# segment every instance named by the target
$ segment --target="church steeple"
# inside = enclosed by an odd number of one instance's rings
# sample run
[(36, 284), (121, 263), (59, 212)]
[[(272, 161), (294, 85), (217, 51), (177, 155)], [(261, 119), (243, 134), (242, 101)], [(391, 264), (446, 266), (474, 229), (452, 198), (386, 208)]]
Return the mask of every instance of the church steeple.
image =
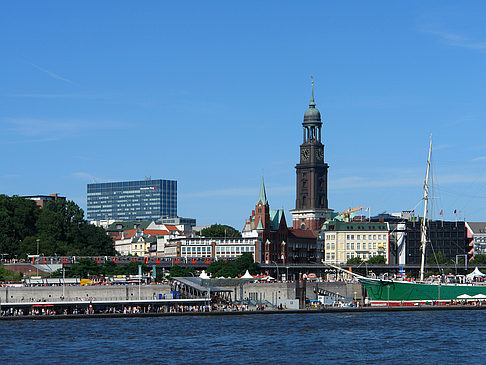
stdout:
[(296, 166), (296, 175), (297, 179), (296, 192), (296, 207), (293, 211), (293, 228), (319, 229), (325, 219), (330, 216), (328, 207), (327, 190), (327, 176), (328, 166), (324, 159), (324, 146), (321, 141), (321, 130), (322, 126), (321, 115), (316, 106), (314, 95), (314, 82), (312, 82), (311, 96), (308, 109), (305, 112), (302, 124), (303, 130), (303, 142), (300, 147), (300, 161)]
[(261, 201), (262, 205), (267, 205), (268, 202), (267, 201), (266, 193), (263, 176), (262, 175), (262, 179), (258, 201), (257, 203), (257, 205), (259, 201), (260, 203)]
[(322, 124), (321, 119), (321, 115), (319, 111), (316, 107), (316, 104), (314, 98), (314, 93), (313, 80), (312, 83), (311, 99), (309, 105), (309, 107), (304, 114), (303, 129), (304, 134), (303, 139), (303, 143), (321, 143), (321, 130)]
[(316, 106), (314, 99), (314, 81), (312, 81), (312, 84), (311, 99), (309, 104), (309, 108), (310, 106), (311, 108)]

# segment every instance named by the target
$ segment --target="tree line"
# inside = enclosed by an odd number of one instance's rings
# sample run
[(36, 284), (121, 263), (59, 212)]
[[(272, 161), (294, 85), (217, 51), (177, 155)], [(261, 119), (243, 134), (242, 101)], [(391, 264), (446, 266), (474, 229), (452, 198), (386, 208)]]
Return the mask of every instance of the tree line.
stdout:
[(22, 259), (30, 255), (38, 254), (48, 256), (82, 256), (115, 255), (112, 239), (106, 234), (103, 228), (89, 224), (84, 218), (84, 211), (72, 201), (56, 200), (46, 202), (42, 209), (32, 200), (16, 196), (0, 195), (0, 254), (5, 258), (15, 258)]

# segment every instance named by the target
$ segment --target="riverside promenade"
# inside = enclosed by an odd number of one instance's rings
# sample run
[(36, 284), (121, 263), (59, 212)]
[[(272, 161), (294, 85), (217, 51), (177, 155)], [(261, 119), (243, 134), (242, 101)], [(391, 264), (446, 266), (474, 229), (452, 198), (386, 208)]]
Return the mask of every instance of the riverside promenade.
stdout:
[(183, 316), (206, 317), (216, 316), (267, 315), (312, 314), (332, 314), (345, 313), (358, 315), (361, 313), (384, 313), (397, 312), (452, 311), (477, 310), (486, 310), (486, 306), (463, 305), (433, 306), (427, 305), (422, 306), (372, 307), (343, 307), (312, 309), (290, 310), (212, 310), (207, 309), (200, 311), (148, 312), (132, 313), (104, 313), (82, 314), (66, 314), (34, 315), (0, 316), (0, 321), (23, 321), (79, 319), (134, 318), (161, 317), (176, 317)]

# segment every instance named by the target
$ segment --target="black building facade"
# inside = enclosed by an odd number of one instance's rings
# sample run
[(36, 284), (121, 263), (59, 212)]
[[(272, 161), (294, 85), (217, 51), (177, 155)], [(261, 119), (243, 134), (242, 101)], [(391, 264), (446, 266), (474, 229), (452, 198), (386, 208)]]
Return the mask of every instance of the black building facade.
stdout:
[[(465, 222), (459, 221), (455, 222), (451, 221), (430, 221), (428, 224), (428, 243), (426, 247), (426, 258), (430, 258), (434, 254), (443, 253), (447, 261), (455, 262), (457, 255), (464, 255), (468, 254), (470, 241), (467, 237), (467, 231)], [(407, 264), (421, 264), (421, 244), (420, 239), (421, 235), (420, 226), (420, 221), (418, 218), (417, 221), (408, 221), (406, 225), (406, 246)]]

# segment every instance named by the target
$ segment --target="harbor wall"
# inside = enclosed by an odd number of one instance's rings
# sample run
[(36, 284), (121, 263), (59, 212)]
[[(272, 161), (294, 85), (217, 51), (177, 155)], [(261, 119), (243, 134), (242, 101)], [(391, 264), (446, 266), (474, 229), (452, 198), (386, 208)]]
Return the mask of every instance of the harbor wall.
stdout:
[(101, 286), (64, 286), (64, 293), (62, 286), (45, 286), (23, 287), (4, 287), (0, 288), (0, 299), (2, 303), (29, 302), (57, 302), (63, 300), (67, 301), (106, 300), (126, 300), (139, 299), (139, 290), (140, 292), (140, 299), (144, 300), (155, 299), (159, 298), (159, 294), (165, 295), (171, 292), (170, 285), (139, 285), (123, 285)]
[[(207, 285), (229, 288), (232, 290), (231, 300), (245, 301), (250, 300), (261, 302), (268, 302), (276, 306), (281, 301), (299, 299), (298, 286), (298, 282), (281, 282), (275, 283), (243, 282), (236, 279), (227, 279), (225, 280), (208, 280)], [(348, 298), (355, 298), (358, 300), (362, 300), (364, 296), (363, 286), (359, 283), (337, 282), (305, 282), (305, 297), (309, 299), (317, 299), (318, 295), (319, 289), (323, 289), (327, 292)]]
[[(38, 302), (54, 302), (62, 300), (69, 301), (102, 300), (106, 301), (121, 300), (135, 300), (139, 299), (146, 300), (157, 299), (171, 293), (170, 285), (166, 284), (157, 285), (127, 285), (93, 286), (66, 285), (63, 292), (63, 286), (6, 287), (0, 287), (0, 303)], [(241, 282), (234, 280), (226, 283), (219, 281), (217, 286), (232, 290), (231, 300), (250, 300), (258, 302), (267, 302), (273, 305), (277, 305), (283, 301), (298, 299), (297, 286), (295, 282), (281, 283), (263, 283)], [(361, 300), (363, 296), (362, 286), (358, 283), (334, 282), (307, 282), (305, 286), (305, 296), (309, 299), (317, 299), (317, 290), (322, 289), (341, 296)]]

